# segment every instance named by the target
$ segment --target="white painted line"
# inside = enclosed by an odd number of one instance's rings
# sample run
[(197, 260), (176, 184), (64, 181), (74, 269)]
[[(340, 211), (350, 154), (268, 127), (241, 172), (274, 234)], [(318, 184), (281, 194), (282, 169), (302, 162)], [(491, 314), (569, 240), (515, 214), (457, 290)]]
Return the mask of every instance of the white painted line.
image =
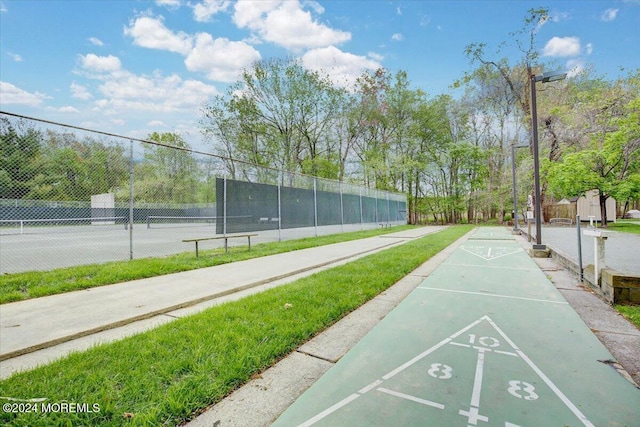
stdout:
[(518, 253), (523, 252), (523, 248), (518, 248), (517, 250), (501, 254), (499, 254), (496, 256), (491, 257), (491, 248), (490, 247), (486, 256), (481, 253), (477, 253), (466, 248), (462, 246), (461, 245), (460, 249), (464, 250), (464, 251), (484, 260), (490, 261)]
[(450, 342), (451, 345), (454, 345), (462, 347), (470, 348), (471, 346), (467, 344), (458, 343), (454, 342)]
[(506, 295), (492, 294), (477, 292), (464, 291), (447, 289), (428, 287), (423, 287), (421, 286), (416, 289), (432, 290), (437, 291), (475, 295), (500, 298), (515, 299), (536, 302), (541, 302), (559, 304), (566, 305), (569, 304), (565, 301), (556, 301), (539, 299), (522, 297), (510, 296)]
[(469, 411), (460, 410), (459, 415), (467, 416), (468, 420), (468, 427), (472, 426), (476, 426), (478, 421), (488, 422), (488, 417), (479, 414), (479, 408), (471, 407)]
[(446, 407), (442, 404), (419, 398), (409, 395), (397, 392), (381, 387), (377, 389), (377, 390), (387, 394), (391, 395), (422, 404), (440, 409), (444, 409)]
[(476, 369), (473, 388), (471, 402), (471, 406), (479, 408), (480, 404), (480, 398), (482, 383), (483, 376), (484, 356), (484, 352), (482, 349), (478, 349), (478, 353)]
[(501, 336), (515, 349), (517, 353), (536, 373), (552, 390), (562, 401), (586, 427), (595, 427), (586, 417), (562, 392), (524, 353), (519, 349), (515, 345), (499, 327), (492, 320), (487, 317), (488, 321)]
[(451, 263), (447, 263), (442, 265), (451, 266), (457, 266), (471, 268), (477, 268), (500, 269), (510, 270), (523, 271), (534, 271), (539, 270), (539, 266), (529, 268), (523, 267), (508, 267), (493, 265), (481, 265), (471, 264)]
[(471, 329), (481, 322), (485, 318), (481, 318), (462, 329), (430, 348), (424, 352), (415, 357), (404, 364), (393, 370), (382, 377), (385, 381), (407, 368), (411, 366), (431, 353), (449, 342), (465, 332), (470, 329)]
[(422, 353), (383, 376), (383, 380), (387, 380), (391, 378), (405, 369), (411, 366), (431, 353), (449, 342), (452, 338), (446, 338), (446, 339), (437, 344), (429, 349)]
[(305, 422), (299, 425), (299, 427), (307, 427), (312, 425), (351, 402), (359, 397), (360, 395), (354, 393), (346, 398), (327, 409), (318, 414)]
[(364, 394), (381, 384), (384, 381), (380, 380), (377, 380), (372, 383), (366, 386), (357, 392), (360, 394)]
[(496, 353), (511, 356), (518, 357), (518, 355), (516, 353), (504, 351), (498, 350), (494, 350), (495, 352)]

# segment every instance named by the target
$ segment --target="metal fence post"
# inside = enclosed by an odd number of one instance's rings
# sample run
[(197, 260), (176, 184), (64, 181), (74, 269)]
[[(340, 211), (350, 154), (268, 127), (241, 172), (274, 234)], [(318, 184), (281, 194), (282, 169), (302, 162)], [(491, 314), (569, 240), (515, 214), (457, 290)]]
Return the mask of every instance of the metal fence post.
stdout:
[(281, 242), (281, 224), (282, 220), (281, 205), (281, 184), (280, 180), (278, 180), (277, 187), (277, 192), (278, 214), (278, 242)]
[(223, 235), (226, 236), (227, 232), (227, 179), (225, 176), (223, 179)]
[(389, 192), (384, 192), (386, 193), (387, 207), (387, 226), (389, 226), (391, 225), (390, 208)]
[(318, 234), (318, 225), (317, 204), (317, 179), (315, 176), (313, 180), (314, 198), (314, 219), (315, 235), (317, 238)]
[(583, 265), (582, 258), (581, 235), (581, 228), (580, 215), (576, 215), (576, 223), (578, 247), (578, 261), (579, 277), (581, 283), (583, 280)]
[(362, 194), (362, 187), (359, 187), (359, 196), (360, 214), (360, 218), (361, 230), (365, 229), (364, 228), (363, 217), (363, 213)]
[(133, 140), (130, 140), (130, 163), (129, 167), (130, 181), (129, 207), (129, 259), (132, 260), (133, 258), (133, 234), (134, 212), (134, 177), (133, 154)]
[(344, 232), (344, 213), (343, 196), (342, 183), (343, 182), (339, 181), (340, 200), (341, 216), (341, 231)]

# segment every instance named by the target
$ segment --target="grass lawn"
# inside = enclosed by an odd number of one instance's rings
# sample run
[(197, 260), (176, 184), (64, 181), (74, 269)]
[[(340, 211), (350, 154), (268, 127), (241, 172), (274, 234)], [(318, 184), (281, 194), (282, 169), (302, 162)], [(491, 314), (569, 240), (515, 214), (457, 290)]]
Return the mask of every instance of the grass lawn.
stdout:
[(209, 309), (201, 313), (178, 320), (141, 334), (113, 343), (101, 345), (27, 372), (16, 374), (0, 383), (0, 395), (20, 399), (47, 398), (47, 402), (71, 402), (91, 405), (98, 404), (100, 411), (91, 413), (35, 413), (19, 414), (0, 412), (0, 424), (20, 426), (92, 425), (107, 426), (134, 425), (178, 425), (192, 418), (312, 337), (387, 288), (470, 230), (473, 226), (456, 226), (359, 259), (348, 264), (314, 274), (289, 284)]
[(640, 305), (616, 305), (615, 307), (617, 311), (621, 313), (639, 328), (640, 328)]
[(636, 234), (640, 234), (640, 220), (617, 220), (617, 223), (608, 223), (607, 226), (608, 229), (623, 232)]
[(248, 252), (246, 246), (231, 247), (226, 254), (223, 248), (200, 251), (200, 257), (196, 258), (194, 251), (161, 258), (149, 258), (57, 269), (49, 271), (40, 271), (0, 275), (0, 304), (95, 287), (99, 286), (195, 269), (302, 249), (386, 234), (412, 228), (415, 226), (406, 225), (383, 229), (376, 229), (277, 242), (252, 245), (252, 250)]

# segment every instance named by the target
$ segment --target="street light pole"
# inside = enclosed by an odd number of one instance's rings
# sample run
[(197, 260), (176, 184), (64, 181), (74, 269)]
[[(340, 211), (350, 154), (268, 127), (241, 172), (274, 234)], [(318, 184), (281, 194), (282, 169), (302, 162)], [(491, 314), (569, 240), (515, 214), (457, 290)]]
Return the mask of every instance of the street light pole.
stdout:
[(536, 82), (537, 78), (533, 73), (531, 76), (531, 106), (532, 128), (533, 145), (534, 169), (534, 188), (535, 206), (534, 211), (536, 226), (536, 244), (533, 245), (533, 249), (546, 249), (546, 246), (541, 243), (541, 212), (540, 193), (539, 170), (539, 160), (537, 118)]
[(511, 155), (513, 186), (513, 216), (514, 224), (513, 233), (519, 233), (518, 227), (517, 212), (517, 199), (516, 180), (516, 176), (515, 153), (515, 145), (511, 145)]
[(513, 144), (511, 147), (511, 157), (512, 175), (513, 197), (513, 202), (514, 224), (513, 233), (519, 234), (518, 222), (517, 203), (517, 179), (516, 175), (515, 152), (515, 148), (525, 148), (527, 145), (517, 145)]
[(540, 192), (539, 169), (538, 131), (536, 89), (536, 82), (540, 82), (544, 83), (556, 81), (566, 78), (567, 73), (545, 73), (539, 77), (532, 73), (530, 78), (531, 82), (531, 108), (533, 149), (534, 163), (534, 181), (535, 203), (536, 240), (536, 244), (532, 245), (534, 250), (538, 249), (545, 250), (547, 245), (542, 244), (541, 235), (541, 209)]

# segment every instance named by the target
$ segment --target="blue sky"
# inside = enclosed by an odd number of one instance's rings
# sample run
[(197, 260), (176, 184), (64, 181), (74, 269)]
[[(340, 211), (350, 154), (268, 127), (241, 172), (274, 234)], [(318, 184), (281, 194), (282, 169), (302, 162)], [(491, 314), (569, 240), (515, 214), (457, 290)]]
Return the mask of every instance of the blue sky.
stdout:
[[(323, 68), (337, 82), (350, 82), (363, 72), (383, 67), (394, 73), (405, 69), (414, 87), (424, 89), (430, 96), (452, 92), (449, 86), (471, 68), (463, 48), (473, 42), (487, 43), (487, 53), (493, 53), (509, 34), (522, 28), (529, 8), (548, 7), (552, 17), (540, 27), (535, 38), (542, 61), (575, 72), (591, 66), (596, 74), (613, 79), (640, 67), (640, 0), (600, 1), (444, 1), (254, 0), (250, 1), (204, 0), (108, 1), (0, 0), (0, 110), (141, 138), (152, 132), (181, 132), (188, 141), (200, 140), (198, 122), (202, 105), (210, 97), (223, 93), (230, 83), (236, 81), (241, 70), (258, 59), (299, 57), (307, 68)], [(519, 57), (516, 51), (506, 47), (496, 59), (505, 55), (515, 62)]]

